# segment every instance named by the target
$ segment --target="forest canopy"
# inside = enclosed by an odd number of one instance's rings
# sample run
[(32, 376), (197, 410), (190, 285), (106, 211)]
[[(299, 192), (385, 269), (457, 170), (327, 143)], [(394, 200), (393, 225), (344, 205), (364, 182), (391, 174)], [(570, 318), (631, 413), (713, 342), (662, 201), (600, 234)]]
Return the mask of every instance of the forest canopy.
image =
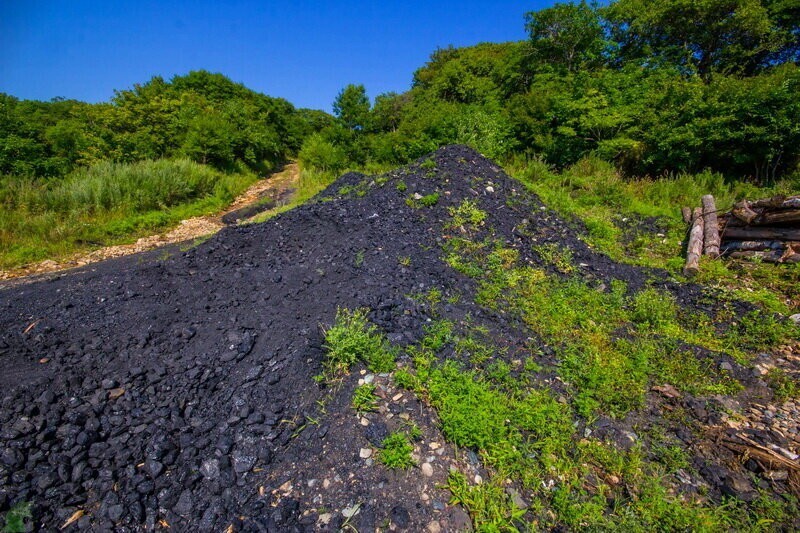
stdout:
[(665, 0), (657, 3), (640, 0), (619, 0), (603, 7), (585, 2), (559, 3), (549, 8), (525, 14), (525, 25), (530, 37), (525, 41), (435, 50), (428, 62), (414, 73), (411, 91), (378, 95), (371, 107), (363, 85), (349, 85), (334, 102), (337, 122), (309, 140), (303, 152), (325, 169), (367, 164), (401, 164), (443, 145), (462, 141), (495, 158), (522, 156), (539, 158), (560, 169), (588, 155), (608, 160), (630, 175), (665, 175), (710, 169), (731, 177), (767, 181), (797, 172), (800, 155), (800, 4), (791, 0)]

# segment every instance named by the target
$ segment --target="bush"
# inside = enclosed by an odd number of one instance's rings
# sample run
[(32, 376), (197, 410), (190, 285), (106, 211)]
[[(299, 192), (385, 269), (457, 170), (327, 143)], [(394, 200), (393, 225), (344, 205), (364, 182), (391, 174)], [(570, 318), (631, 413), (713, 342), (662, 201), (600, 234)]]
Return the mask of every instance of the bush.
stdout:
[(348, 164), (346, 152), (342, 149), (336, 146), (317, 133), (307, 138), (302, 147), (299, 153), (299, 159), (302, 164), (309, 168), (324, 171), (340, 172), (347, 168)]

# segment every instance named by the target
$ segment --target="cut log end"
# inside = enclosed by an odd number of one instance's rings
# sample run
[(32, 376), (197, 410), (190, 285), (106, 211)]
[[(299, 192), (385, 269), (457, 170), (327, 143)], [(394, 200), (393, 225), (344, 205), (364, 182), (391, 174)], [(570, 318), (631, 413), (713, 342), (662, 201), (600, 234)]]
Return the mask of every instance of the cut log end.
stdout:
[(704, 235), (704, 229), (703, 210), (700, 208), (694, 208), (692, 215), (692, 226), (689, 234), (689, 238), (687, 248), (686, 260), (683, 271), (684, 275), (689, 276), (693, 276), (699, 272), (699, 261), (703, 251)]

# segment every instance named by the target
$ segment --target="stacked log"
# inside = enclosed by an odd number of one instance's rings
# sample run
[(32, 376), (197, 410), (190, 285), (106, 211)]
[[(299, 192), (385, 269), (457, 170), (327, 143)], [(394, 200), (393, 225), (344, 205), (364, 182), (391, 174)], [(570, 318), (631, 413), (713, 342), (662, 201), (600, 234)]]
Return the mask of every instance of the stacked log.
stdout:
[[(730, 211), (719, 213), (716, 208), (713, 196), (707, 194), (701, 198), (702, 208), (697, 208), (693, 211), (686, 207), (682, 208), (682, 216), (689, 226), (689, 236), (684, 274), (691, 275), (698, 271), (698, 245), (702, 253), (711, 257), (754, 258), (773, 263), (800, 263), (800, 196), (780, 196), (752, 201), (744, 200), (737, 202)], [(697, 220), (698, 211), (702, 220)]]

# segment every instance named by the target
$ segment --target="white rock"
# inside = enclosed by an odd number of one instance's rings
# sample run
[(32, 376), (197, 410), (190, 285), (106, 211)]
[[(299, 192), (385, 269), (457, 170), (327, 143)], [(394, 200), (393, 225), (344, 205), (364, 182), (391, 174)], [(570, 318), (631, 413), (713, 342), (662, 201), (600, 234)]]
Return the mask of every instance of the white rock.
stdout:
[(800, 313), (799, 313), (789, 316), (789, 318), (790, 320), (794, 322), (794, 324), (799, 325), (800, 325)]
[(492, 186), (488, 186), (485, 188), (486, 192), (490, 193), (494, 193), (494, 188)]
[(318, 521), (323, 525), (327, 525), (330, 521), (332, 517), (331, 513), (324, 513), (320, 515), (319, 514)]
[(360, 505), (357, 504), (350, 507), (346, 508), (342, 510), (342, 515), (346, 518), (350, 518), (356, 515), (360, 509)]
[(432, 477), (433, 473), (433, 468), (431, 464), (427, 462), (423, 463), (422, 462), (421, 469), (423, 474), (427, 477)]
[(373, 451), (369, 448), (361, 448), (360, 451), (359, 455), (362, 459), (366, 459), (372, 456)]
[(442, 530), (441, 526), (438, 521), (433, 521), (428, 524), (427, 529), (428, 533), (440, 533)]

